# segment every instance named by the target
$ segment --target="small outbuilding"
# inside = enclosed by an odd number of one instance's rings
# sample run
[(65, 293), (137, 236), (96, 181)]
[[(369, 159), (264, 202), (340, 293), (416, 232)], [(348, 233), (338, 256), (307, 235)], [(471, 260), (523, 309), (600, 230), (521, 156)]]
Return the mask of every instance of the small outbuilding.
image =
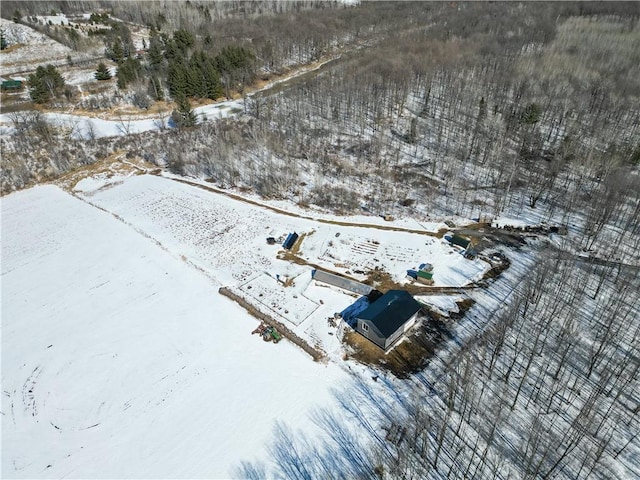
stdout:
[(416, 278), (417, 281), (428, 285), (433, 285), (434, 281), (433, 280), (433, 274), (434, 273), (421, 270), (420, 269), (417, 273)]
[(456, 233), (451, 236), (445, 236), (445, 237), (452, 245), (456, 245), (464, 249), (465, 249), (469, 248), (472, 242), (469, 238), (460, 235)]
[(284, 249), (289, 250), (291, 249), (297, 240), (298, 240), (299, 236), (296, 232), (291, 232), (293, 233), (289, 233), (285, 240), (285, 241), (282, 245)]
[(390, 290), (372, 303), (363, 311), (357, 314), (355, 330), (386, 351), (401, 338), (415, 323), (422, 306), (407, 292), (403, 290)]
[(1, 87), (0, 87), (2, 91), (17, 91), (22, 90), (23, 86), (23, 82), (21, 80), (7, 79), (3, 79), (1, 83)]
[(334, 274), (324, 271), (315, 269), (311, 272), (313, 280), (335, 286), (362, 296), (368, 296), (373, 289), (371, 286)]

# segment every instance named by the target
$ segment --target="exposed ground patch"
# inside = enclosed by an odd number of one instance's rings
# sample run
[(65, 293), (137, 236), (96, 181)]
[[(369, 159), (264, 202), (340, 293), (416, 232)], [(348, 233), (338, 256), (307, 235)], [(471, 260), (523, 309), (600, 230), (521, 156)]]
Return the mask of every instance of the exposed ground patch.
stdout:
[(152, 171), (157, 167), (139, 158), (125, 158), (126, 154), (123, 150), (115, 152), (102, 160), (99, 160), (91, 164), (82, 166), (58, 178), (54, 183), (70, 193), (80, 181), (87, 178), (101, 178), (108, 179), (117, 176), (125, 177), (131, 175), (139, 175)]
[(348, 351), (345, 355), (345, 359), (351, 358), (361, 363), (370, 365), (392, 373), (399, 378), (405, 378), (411, 374), (419, 372), (425, 367), (443, 339), (441, 328), (438, 321), (427, 315), (423, 319), (420, 325), (416, 326), (410, 335), (394, 347), (388, 353), (358, 333), (350, 329), (344, 334), (344, 341)]

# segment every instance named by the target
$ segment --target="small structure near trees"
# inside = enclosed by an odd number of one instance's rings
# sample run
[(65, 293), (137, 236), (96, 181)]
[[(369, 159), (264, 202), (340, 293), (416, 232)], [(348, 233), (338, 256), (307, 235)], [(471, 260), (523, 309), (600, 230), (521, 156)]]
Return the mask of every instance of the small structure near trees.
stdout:
[(299, 235), (295, 232), (291, 232), (293, 233), (289, 233), (284, 242), (282, 246), (286, 250), (290, 250), (293, 246), (299, 237)]
[(422, 306), (407, 292), (403, 290), (390, 290), (375, 301), (366, 309), (358, 314), (355, 329), (359, 333), (386, 351), (398, 341), (415, 323)]
[(472, 244), (472, 240), (459, 234), (455, 233), (452, 235), (448, 235), (444, 238), (449, 241), (452, 245), (456, 245), (464, 249), (468, 249)]
[(4, 91), (17, 91), (22, 90), (23, 86), (23, 84), (21, 80), (8, 79), (3, 79), (1, 85), (1, 90)]

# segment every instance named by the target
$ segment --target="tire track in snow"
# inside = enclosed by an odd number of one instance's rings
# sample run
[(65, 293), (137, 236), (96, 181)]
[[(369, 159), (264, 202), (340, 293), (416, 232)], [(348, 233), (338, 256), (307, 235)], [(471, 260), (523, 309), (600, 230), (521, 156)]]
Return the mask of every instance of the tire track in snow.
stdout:
[(40, 366), (36, 366), (32, 372), (27, 378), (24, 383), (22, 387), (22, 392), (23, 404), (25, 408), (25, 411), (30, 412), (32, 417), (37, 417), (38, 411), (34, 390), (37, 383), (39, 377), (42, 372), (42, 368)]

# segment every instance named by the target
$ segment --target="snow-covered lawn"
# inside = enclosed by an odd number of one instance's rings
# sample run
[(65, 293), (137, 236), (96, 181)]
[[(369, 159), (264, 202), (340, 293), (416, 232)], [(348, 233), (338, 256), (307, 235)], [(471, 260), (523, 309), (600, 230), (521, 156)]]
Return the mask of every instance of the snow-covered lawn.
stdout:
[[(95, 75), (97, 66), (100, 61), (96, 60), (95, 66), (89, 67), (84, 67), (68, 68), (61, 72), (67, 85), (82, 86), (85, 84), (99, 84), (100, 81), (96, 80)], [(101, 63), (105, 63), (114, 79), (117, 72), (117, 67), (107, 60), (106, 59)], [(115, 88), (115, 80), (114, 82), (114, 86)]]
[[(166, 250), (106, 212), (93, 207), (52, 186), (37, 187), (2, 198), (2, 477), (47, 478), (229, 478), (232, 466), (241, 459), (265, 458), (264, 445), (277, 418), (307, 430), (315, 430), (307, 415), (311, 408), (332, 405), (329, 388), (345, 384), (347, 376), (335, 363), (318, 364), (291, 343), (267, 344), (249, 333), (258, 323), (242, 309), (217, 293), (217, 284), (180, 258), (180, 251), (205, 252), (217, 243), (216, 221), (205, 229), (191, 222), (189, 195), (179, 195), (168, 180), (137, 177), (97, 194), (105, 204), (125, 206), (129, 217), (138, 216), (139, 227), (162, 235)], [(222, 254), (224, 264), (244, 266), (242, 260), (232, 256), (253, 247), (240, 212), (238, 230), (224, 245), (231, 251), (216, 250), (207, 259), (217, 268), (216, 254)], [(208, 210), (192, 213), (213, 220), (219, 212), (211, 201)], [(160, 198), (164, 196), (174, 201), (175, 213)], [(174, 245), (167, 241), (169, 231), (177, 232)]]

